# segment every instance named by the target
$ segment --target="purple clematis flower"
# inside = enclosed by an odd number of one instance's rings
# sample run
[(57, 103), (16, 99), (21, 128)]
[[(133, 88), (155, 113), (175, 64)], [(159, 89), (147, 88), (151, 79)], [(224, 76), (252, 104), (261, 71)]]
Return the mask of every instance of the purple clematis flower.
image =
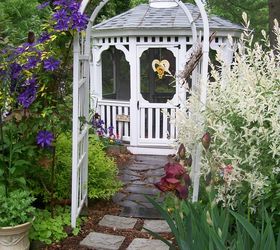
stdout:
[(68, 30), (69, 26), (70, 19), (67, 17), (66, 18), (62, 20), (58, 20), (54, 28), (55, 30), (60, 31), (64, 31)]
[(17, 99), (20, 105), (21, 104), (25, 109), (29, 108), (31, 104), (35, 101), (37, 92), (37, 85), (33, 84), (29, 86), (18, 96), (18, 98)]
[(67, 11), (65, 9), (61, 9), (57, 11), (53, 14), (52, 18), (53, 16), (53, 20), (60, 21), (58, 20), (63, 20), (67, 18)]
[(75, 2), (70, 2), (69, 6), (68, 6), (70, 11), (75, 12), (79, 11), (80, 6), (80, 2), (77, 2), (73, 1)]
[(39, 131), (36, 138), (37, 140), (37, 146), (38, 144), (41, 148), (45, 148), (53, 146), (52, 145), (53, 140), (54, 142), (54, 136), (52, 132), (46, 130), (42, 130), (40, 131)]
[(40, 10), (46, 8), (48, 5), (49, 7), (50, 2), (48, 1), (44, 2), (43, 3), (38, 5), (37, 8), (38, 9)]
[(73, 14), (72, 17), (73, 22), (72, 29), (77, 29), (75, 30), (80, 31), (86, 29), (88, 22), (88, 17), (86, 15), (79, 13), (81, 12), (77, 12)]
[(44, 69), (48, 71), (56, 71), (54, 70), (58, 69), (59, 65), (60, 65), (60, 61), (57, 60), (52, 57), (49, 58), (44, 61)]
[(19, 64), (15, 63), (11, 64), (11, 78), (14, 80), (18, 79), (19, 76), (21, 72), (22, 68)]
[(67, 6), (68, 1), (66, 0), (57, 0), (52, 3), (55, 5), (59, 5), (64, 7)]
[(33, 56), (31, 57), (30, 58), (29, 56), (28, 61), (23, 67), (25, 70), (29, 70), (34, 68), (36, 67), (38, 62), (39, 62), (38, 58), (37, 58)]
[(50, 34), (46, 32), (43, 32), (38, 40), (38, 43), (44, 43), (44, 42), (49, 40), (50, 38)]

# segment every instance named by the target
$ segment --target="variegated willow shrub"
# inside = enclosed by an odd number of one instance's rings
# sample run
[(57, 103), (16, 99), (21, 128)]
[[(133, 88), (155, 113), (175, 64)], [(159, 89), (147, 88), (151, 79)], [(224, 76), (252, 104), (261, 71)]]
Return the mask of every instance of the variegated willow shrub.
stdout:
[[(234, 61), (229, 70), (223, 75), (219, 69), (212, 67), (212, 79), (208, 84), (208, 99), (205, 107), (199, 102), (197, 91), (193, 90), (185, 108), (180, 110), (177, 115), (176, 121), (179, 127), (179, 141), (184, 144), (189, 152), (193, 151), (195, 146), (201, 139), (204, 133), (208, 132), (211, 136), (211, 141), (209, 149), (204, 151), (202, 162), (202, 175), (207, 185), (211, 184), (216, 193), (215, 198), (216, 202), (230, 208), (235, 209), (241, 206), (247, 210), (249, 215), (256, 210), (257, 206), (264, 202), (269, 211), (279, 216), (280, 210), (277, 204), (280, 204), (279, 190), (280, 186), (280, 32), (277, 22), (275, 28), (278, 39), (278, 45), (274, 51), (270, 50), (268, 40), (264, 39), (261, 43), (252, 44), (252, 35), (245, 31), (240, 40), (237, 51), (234, 55)], [(217, 56), (222, 68), (227, 67)], [(204, 121), (199, 124), (196, 120)], [(192, 111), (188, 114), (186, 110)]]

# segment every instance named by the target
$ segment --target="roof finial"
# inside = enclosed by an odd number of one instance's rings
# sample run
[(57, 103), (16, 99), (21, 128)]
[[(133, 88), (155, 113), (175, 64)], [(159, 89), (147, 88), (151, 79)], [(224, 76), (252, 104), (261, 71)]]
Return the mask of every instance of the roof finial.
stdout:
[(157, 8), (169, 8), (178, 6), (178, 4), (174, 1), (176, 0), (149, 0), (149, 3), (150, 7)]

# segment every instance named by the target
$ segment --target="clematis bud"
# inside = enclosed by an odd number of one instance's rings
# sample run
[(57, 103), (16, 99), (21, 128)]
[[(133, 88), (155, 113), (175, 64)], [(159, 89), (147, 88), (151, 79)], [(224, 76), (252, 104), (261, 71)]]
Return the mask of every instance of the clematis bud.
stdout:
[(182, 144), (181, 143), (178, 150), (178, 154), (180, 158), (181, 159), (185, 159), (186, 150), (184, 145)]
[(211, 136), (209, 132), (206, 132), (203, 136), (201, 142), (202, 140), (202, 144), (205, 149), (208, 150), (210, 145), (211, 140)]

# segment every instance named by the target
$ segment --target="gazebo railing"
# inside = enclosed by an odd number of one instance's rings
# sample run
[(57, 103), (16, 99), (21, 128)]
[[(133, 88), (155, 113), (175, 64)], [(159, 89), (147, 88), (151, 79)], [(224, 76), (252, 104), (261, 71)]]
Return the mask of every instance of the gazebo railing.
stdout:
[(117, 135), (121, 140), (130, 142), (130, 123), (129, 119), (130, 115), (130, 103), (129, 101), (125, 101), (103, 100), (99, 100), (97, 106), (97, 111), (100, 115), (102, 120), (104, 121), (104, 125), (105, 129), (108, 129), (109, 127), (113, 127), (113, 131), (115, 135)]
[(170, 122), (170, 116), (174, 117), (176, 112), (176, 108), (174, 105), (163, 103), (162, 104), (158, 103), (146, 103), (143, 106), (139, 105), (140, 113), (140, 134), (139, 143), (143, 144), (147, 144), (151, 143), (156, 144), (165, 144), (167, 145), (175, 139), (176, 139), (176, 129), (175, 124)]

